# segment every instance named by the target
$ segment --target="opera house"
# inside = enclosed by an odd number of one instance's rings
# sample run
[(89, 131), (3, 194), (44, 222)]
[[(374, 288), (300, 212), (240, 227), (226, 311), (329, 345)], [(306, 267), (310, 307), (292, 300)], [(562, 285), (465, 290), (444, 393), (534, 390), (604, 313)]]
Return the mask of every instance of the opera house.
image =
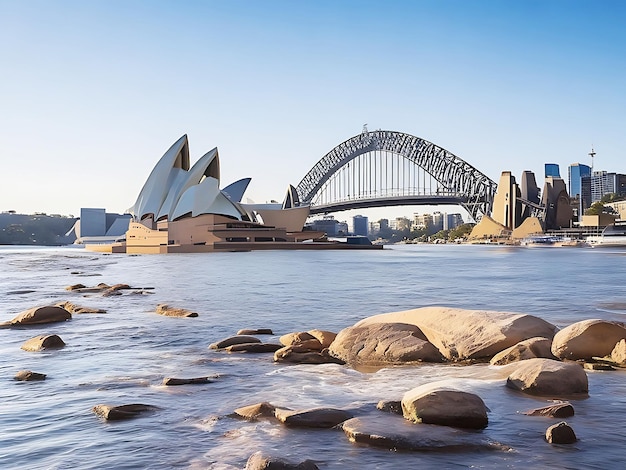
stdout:
[(251, 178), (241, 179), (220, 190), (220, 162), (217, 147), (211, 150), (190, 167), (188, 137), (184, 135), (170, 147), (153, 169), (139, 194), (135, 203), (128, 211), (132, 215), (124, 241), (115, 243), (86, 245), (91, 250), (118, 253), (177, 253), (220, 251), (243, 251), (257, 249), (373, 248), (375, 246), (332, 242), (325, 240), (324, 232), (302, 231), (309, 213), (309, 205), (300, 205), (294, 186), (289, 186), (283, 203), (261, 204), (246, 204), (241, 202)]

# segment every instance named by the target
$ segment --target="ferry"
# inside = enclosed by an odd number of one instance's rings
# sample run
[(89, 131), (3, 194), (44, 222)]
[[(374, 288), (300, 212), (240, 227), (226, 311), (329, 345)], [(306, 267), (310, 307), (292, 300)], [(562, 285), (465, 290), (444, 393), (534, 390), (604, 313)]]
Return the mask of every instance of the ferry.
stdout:
[(601, 235), (593, 235), (587, 237), (587, 243), (592, 247), (626, 247), (626, 224), (614, 224), (608, 226), (602, 231)]

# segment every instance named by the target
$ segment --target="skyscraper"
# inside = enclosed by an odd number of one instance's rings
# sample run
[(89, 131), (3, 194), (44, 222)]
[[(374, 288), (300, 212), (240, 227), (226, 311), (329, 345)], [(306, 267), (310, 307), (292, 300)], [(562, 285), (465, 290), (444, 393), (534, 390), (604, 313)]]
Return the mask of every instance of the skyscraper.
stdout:
[(545, 178), (552, 177), (560, 178), (560, 173), (559, 166), (558, 164), (550, 163), (546, 163), (545, 166)]
[(583, 164), (577, 163), (573, 163), (568, 168), (568, 172), (569, 194), (572, 198), (580, 197), (582, 193), (582, 189), (581, 182), (582, 177), (591, 175), (591, 167)]

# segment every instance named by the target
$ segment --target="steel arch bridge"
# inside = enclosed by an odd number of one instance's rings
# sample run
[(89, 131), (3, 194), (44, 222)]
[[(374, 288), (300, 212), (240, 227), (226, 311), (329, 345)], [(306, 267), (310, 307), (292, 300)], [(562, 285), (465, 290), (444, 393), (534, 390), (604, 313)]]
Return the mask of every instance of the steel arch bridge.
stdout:
[(328, 153), (305, 175), (296, 188), (301, 204), (310, 204), (311, 214), (326, 213), (359, 208), (401, 205), (424, 205), (455, 204), (463, 206), (475, 220), (490, 214), (497, 184), (474, 167), (441, 147), (415, 136), (395, 131), (378, 130), (374, 131), (365, 131), (338, 145)]

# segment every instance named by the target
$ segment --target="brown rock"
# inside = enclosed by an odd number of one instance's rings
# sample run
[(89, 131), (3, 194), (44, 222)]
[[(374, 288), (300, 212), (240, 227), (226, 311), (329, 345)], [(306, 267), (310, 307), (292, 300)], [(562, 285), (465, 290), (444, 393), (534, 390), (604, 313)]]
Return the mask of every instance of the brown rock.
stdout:
[(187, 309), (170, 307), (169, 305), (165, 304), (159, 304), (156, 308), (156, 313), (166, 316), (171, 317), (198, 317), (198, 314)]
[(119, 420), (132, 419), (148, 412), (157, 410), (158, 408), (151, 405), (139, 404), (132, 404), (115, 406), (100, 404), (93, 407), (92, 411), (106, 420)]
[(621, 339), (614, 347), (610, 355), (610, 359), (617, 365), (622, 366), (626, 366), (626, 340)]
[(106, 313), (106, 310), (81, 306), (76, 305), (68, 301), (63, 301), (65, 302), (60, 302), (55, 305), (64, 309), (73, 314), (94, 313)]
[(263, 402), (257, 404), (245, 406), (234, 410), (234, 414), (239, 417), (248, 420), (253, 421), (262, 417), (267, 417), (267, 418), (275, 416), (275, 406), (267, 402)]
[(533, 358), (541, 358), (556, 359), (551, 350), (552, 341), (549, 339), (541, 337), (534, 337), (520, 342), (498, 353), (491, 359), (490, 363), (493, 365), (505, 365), (510, 363)]
[(35, 337), (28, 340), (22, 344), (21, 349), (28, 351), (38, 351), (50, 349), (58, 349), (62, 348), (66, 345), (58, 335), (41, 335), (36, 337)]
[(561, 422), (551, 426), (546, 430), (545, 436), (548, 443), (555, 444), (570, 444), (576, 442), (577, 440), (576, 436), (572, 428), (565, 422)]
[(82, 289), (86, 288), (86, 286), (82, 284), (78, 283), (80, 284), (76, 284), (68, 286), (64, 289), (71, 291), (75, 290)]
[(280, 458), (264, 455), (260, 452), (256, 452), (250, 456), (246, 464), (245, 470), (318, 470), (318, 468), (312, 460), (306, 460), (297, 464), (292, 463), (286, 460)]
[(323, 348), (329, 348), (330, 344), (333, 342), (337, 335), (337, 333), (316, 329), (312, 330), (309, 330), (308, 333), (320, 342)]
[(167, 377), (163, 379), (162, 384), (168, 386), (172, 386), (194, 384), (202, 384), (211, 383), (212, 381), (211, 379), (216, 377), (201, 377), (185, 379), (177, 378), (171, 378)]
[(237, 332), (237, 335), (273, 335), (273, 331), (271, 329), (267, 328), (262, 328), (258, 329), (242, 329)]
[(413, 389), (405, 393), (402, 399), (403, 416), (408, 420), (418, 423), (434, 424), (463, 428), (482, 429), (488, 425), (487, 408), (482, 399), (477, 395), (466, 392), (443, 388), (436, 385), (428, 384)]
[(39, 373), (33, 372), (29, 370), (21, 370), (15, 375), (14, 379), (18, 381), (42, 381), (46, 379), (46, 374)]
[(46, 306), (42, 307), (36, 307), (22, 312), (15, 317), (10, 321), (10, 325), (17, 326), (52, 323), (59, 322), (63, 322), (71, 319), (71, 314), (66, 310), (57, 306)]
[(530, 416), (541, 416), (553, 418), (565, 418), (573, 416), (575, 414), (573, 406), (569, 403), (563, 402), (544, 407), (527, 411), (522, 414)]
[(272, 353), (284, 347), (280, 344), (262, 343), (243, 343), (229, 346), (225, 348), (228, 352), (234, 352), (257, 353)]
[(586, 362), (584, 363), (583, 364), (583, 368), (587, 370), (602, 371), (614, 371), (615, 369), (612, 365), (600, 362)]
[(275, 417), (287, 426), (294, 427), (329, 428), (333, 427), (352, 417), (350, 413), (343, 410), (331, 408), (317, 408), (297, 411), (278, 408), (275, 408)]
[(610, 355), (618, 342), (626, 338), (626, 328), (622, 322), (614, 322), (596, 319), (591, 319), (575, 323), (564, 328), (557, 333), (554, 337), (552, 347), (552, 353), (557, 357), (562, 359), (579, 360), (579, 359), (590, 360), (594, 357), (602, 357)]
[(536, 359), (522, 360), (509, 376), (507, 380), (507, 387), (533, 395), (556, 397), (583, 395), (588, 394), (588, 381), (586, 373), (581, 365), (572, 362), (566, 363), (548, 359)]
[(257, 343), (262, 343), (259, 339), (252, 336), (242, 335), (237, 336), (229, 337), (215, 343), (210, 344), (209, 347), (211, 349), (222, 349), (236, 344)]
[(309, 333), (305, 332), (296, 332), (290, 333), (284, 335), (279, 338), (279, 342), (285, 346), (289, 346), (296, 343), (301, 344), (307, 344), (306, 347), (311, 348), (307, 345), (310, 344), (320, 350), (322, 349), (321, 344), (314, 336)]
[(297, 345), (287, 346), (277, 350), (274, 354), (274, 362), (282, 362), (308, 364), (323, 364), (328, 363), (345, 364), (342, 360), (329, 355), (327, 349), (320, 352), (316, 351), (312, 351)]
[(382, 400), (377, 403), (377, 409), (388, 412), (403, 415), (401, 400)]

